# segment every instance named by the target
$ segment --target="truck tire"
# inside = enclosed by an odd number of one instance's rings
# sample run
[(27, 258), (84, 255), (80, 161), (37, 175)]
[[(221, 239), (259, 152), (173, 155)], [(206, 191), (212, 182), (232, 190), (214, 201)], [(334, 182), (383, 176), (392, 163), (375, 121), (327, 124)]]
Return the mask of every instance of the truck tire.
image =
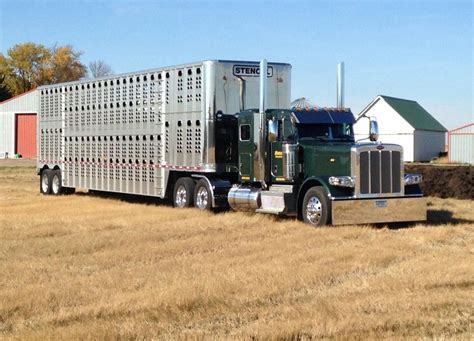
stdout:
[(177, 180), (174, 187), (173, 196), (173, 206), (179, 208), (185, 208), (193, 206), (194, 199), (194, 195), (195, 183), (191, 178), (187, 177), (182, 177)]
[(304, 222), (313, 226), (314, 227), (318, 227), (323, 226), (329, 223), (330, 219), (330, 202), (326, 192), (323, 187), (316, 186), (310, 188), (306, 193), (303, 200), (302, 213)]
[(194, 194), (194, 206), (197, 208), (201, 210), (211, 210), (212, 206), (212, 193), (207, 181), (204, 179), (200, 179), (197, 183), (195, 187)]
[(45, 195), (49, 195), (51, 192), (51, 180), (50, 182), (51, 176), (51, 171), (50, 169), (46, 169), (42, 171), (40, 177), (40, 193), (44, 194)]
[(50, 174), (51, 194), (56, 195), (60, 195), (62, 192), (62, 188), (61, 171), (57, 169), (56, 170), (52, 170)]

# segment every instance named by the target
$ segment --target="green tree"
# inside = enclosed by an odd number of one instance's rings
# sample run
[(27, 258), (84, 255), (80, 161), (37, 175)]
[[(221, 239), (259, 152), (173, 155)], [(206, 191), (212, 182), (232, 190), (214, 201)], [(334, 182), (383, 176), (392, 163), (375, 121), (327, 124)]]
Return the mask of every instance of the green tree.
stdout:
[(2, 55), (0, 53), (0, 102), (5, 100), (11, 97), (12, 95), (8, 88), (6, 84), (7, 73), (9, 73), (9, 69), (6, 62), (6, 58)]
[(2, 74), (4, 74), (4, 82), (9, 91), (14, 95), (19, 94), (43, 84), (46, 77), (46, 71), (48, 67), (48, 62), (51, 57), (49, 49), (40, 44), (28, 43), (20, 44), (14, 46), (7, 51), (7, 57), (1, 56), (0, 58), (3, 59), (2, 66)]
[(73, 50), (72, 46), (66, 45), (68, 46), (53, 47), (51, 50), (52, 54), (50, 72), (50, 76), (48, 80), (51, 83), (57, 83), (77, 80), (86, 76), (87, 72), (87, 67), (79, 61), (81, 53)]
[(0, 88), (3, 88), (12, 95), (17, 95), (41, 85), (77, 80), (85, 76), (87, 72), (86, 66), (80, 62), (81, 53), (77, 52), (70, 46), (63, 46), (48, 48), (40, 44), (30, 43), (16, 44), (8, 50), (6, 56), (0, 53)]

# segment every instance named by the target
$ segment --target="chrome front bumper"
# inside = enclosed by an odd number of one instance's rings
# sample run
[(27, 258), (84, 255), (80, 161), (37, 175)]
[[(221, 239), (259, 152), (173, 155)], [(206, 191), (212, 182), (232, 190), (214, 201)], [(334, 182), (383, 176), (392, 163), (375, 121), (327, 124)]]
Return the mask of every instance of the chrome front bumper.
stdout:
[(332, 225), (353, 224), (362, 224), (381, 223), (398, 222), (421, 221), (426, 221), (427, 217), (427, 205), (426, 198), (420, 197), (406, 197), (402, 198), (385, 198), (369, 199), (347, 200), (336, 200), (332, 201)]

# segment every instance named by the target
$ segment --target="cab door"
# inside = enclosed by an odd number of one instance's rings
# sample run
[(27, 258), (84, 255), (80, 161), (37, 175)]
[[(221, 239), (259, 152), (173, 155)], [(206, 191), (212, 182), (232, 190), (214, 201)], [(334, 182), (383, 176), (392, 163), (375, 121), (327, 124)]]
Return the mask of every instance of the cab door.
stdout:
[(270, 145), (271, 161), (270, 170), (272, 182), (285, 182), (286, 180), (283, 176), (283, 157), (282, 146), (284, 141), (294, 140), (295, 136), (294, 135), (295, 133), (293, 123), (288, 117), (284, 117), (278, 120), (278, 136), (275, 141), (271, 142)]
[(253, 177), (253, 154), (255, 151), (255, 146), (253, 140), (253, 130), (252, 126), (250, 122), (244, 121), (239, 121), (239, 165), (240, 175), (241, 181), (246, 182), (252, 181)]

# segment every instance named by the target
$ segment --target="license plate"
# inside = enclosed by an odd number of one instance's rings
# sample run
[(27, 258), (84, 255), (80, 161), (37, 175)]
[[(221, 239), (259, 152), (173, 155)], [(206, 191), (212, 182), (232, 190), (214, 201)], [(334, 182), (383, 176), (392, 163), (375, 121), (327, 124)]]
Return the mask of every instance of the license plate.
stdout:
[(383, 208), (387, 207), (387, 200), (376, 200), (375, 203), (376, 207), (379, 208)]

